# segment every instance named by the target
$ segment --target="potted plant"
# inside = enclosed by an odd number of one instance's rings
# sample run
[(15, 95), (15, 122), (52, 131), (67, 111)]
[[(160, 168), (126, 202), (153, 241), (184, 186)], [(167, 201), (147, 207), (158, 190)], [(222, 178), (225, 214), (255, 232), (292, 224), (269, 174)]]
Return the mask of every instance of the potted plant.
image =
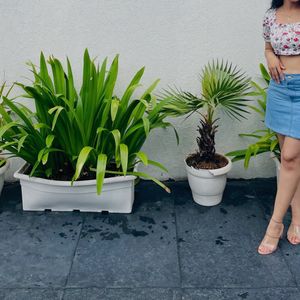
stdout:
[[(244, 166), (246, 170), (249, 166), (250, 159), (255, 156), (260, 154), (270, 152), (270, 157), (275, 161), (276, 168), (277, 182), (279, 177), (280, 167), (280, 156), (281, 152), (280, 150), (278, 138), (275, 132), (268, 128), (265, 128), (256, 130), (250, 133), (242, 133), (238, 136), (244, 137), (248, 137), (252, 138), (256, 140), (255, 142), (250, 144), (247, 148), (233, 151), (226, 153), (227, 156), (233, 156), (232, 161), (244, 160)], [(257, 106), (249, 105), (249, 108), (259, 114), (262, 118), (261, 122), (264, 123), (266, 107), (267, 97), (267, 93), (266, 91), (270, 80), (270, 76), (263, 64), (259, 65), (262, 77), (266, 85), (263, 87), (253, 81), (251, 82), (253, 87), (256, 90), (251, 94), (256, 97)]]
[[(166, 105), (165, 109), (171, 114), (176, 115), (183, 115), (198, 112), (200, 116), (200, 124), (198, 127), (199, 136), (197, 138), (198, 150), (184, 159), (189, 183), (192, 191), (194, 201), (205, 206), (212, 206), (220, 203), (226, 183), (227, 174), (230, 170), (232, 165), (230, 158), (220, 153), (216, 153), (215, 146), (215, 136), (218, 127), (217, 122), (219, 118), (215, 118), (216, 110), (220, 108), (231, 117), (239, 120), (247, 112), (245, 109), (250, 86), (250, 79), (230, 63), (221, 61), (214, 61), (205, 66), (200, 77), (202, 90), (199, 97), (189, 92), (185, 92), (176, 88), (167, 90), (163, 94), (164, 99), (171, 99), (170, 103)], [(199, 109), (205, 109), (205, 114), (201, 113)]]
[[(5, 178), (5, 174), (9, 166), (9, 162), (4, 156), (0, 156), (0, 195), (1, 195), (4, 183)], [(4, 95), (5, 83), (3, 83), (1, 87), (0, 85), (0, 99), (2, 102), (2, 96)], [(3, 121), (0, 117), (0, 131), (1, 133), (3, 122)], [(7, 97), (11, 89), (9, 89), (5, 96)], [(2, 149), (0, 147), (0, 154)]]
[(5, 158), (1, 157), (0, 158), (0, 195), (1, 195), (4, 183), (5, 176), (5, 172), (7, 171), (9, 163), (8, 162)]
[[(32, 84), (28, 85), (17, 83), (25, 93), (25, 97), (34, 100), (35, 112), (15, 101), (4, 97), (0, 110), (4, 123), (1, 132), (1, 147), (22, 158), (28, 163), (14, 174), (21, 181), (23, 205), (23, 210), (40, 210), (49, 209), (59, 211), (68, 211), (75, 210), (88, 211), (131, 212), (134, 198), (134, 181), (137, 176), (152, 180), (169, 192), (168, 188), (160, 181), (145, 173), (138, 172), (136, 168), (137, 164), (153, 165), (167, 171), (160, 163), (150, 160), (141, 148), (149, 134), (154, 128), (172, 125), (164, 120), (168, 113), (161, 111), (168, 100), (157, 102), (152, 93), (158, 83), (158, 79), (139, 97), (131, 98), (139, 85), (144, 71), (144, 67), (137, 72), (120, 98), (113, 93), (118, 73), (118, 54), (107, 69), (107, 58), (98, 66), (86, 50), (84, 54), (82, 87), (79, 91), (75, 88), (71, 65), (68, 59), (66, 72), (59, 60), (52, 56), (47, 61), (41, 52), (39, 69), (31, 63), (34, 80)], [(17, 116), (14, 118), (6, 112), (6, 106)], [(50, 73), (47, 64), (52, 68)]]

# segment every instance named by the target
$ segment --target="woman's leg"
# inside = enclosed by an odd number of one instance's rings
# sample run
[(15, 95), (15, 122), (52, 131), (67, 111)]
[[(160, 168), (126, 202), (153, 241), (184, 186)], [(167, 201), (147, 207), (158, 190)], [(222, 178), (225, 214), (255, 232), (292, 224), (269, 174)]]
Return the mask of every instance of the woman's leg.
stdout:
[[(292, 215), (291, 224), (288, 231), (287, 236), (288, 240), (293, 244), (299, 244), (300, 242), (300, 181), (295, 192), (295, 193), (292, 199), (291, 204), (291, 211)], [(284, 141), (284, 137), (278, 137), (280, 144)]]
[[(300, 181), (295, 192), (295, 193), (292, 199), (291, 204), (291, 209), (292, 217), (291, 224), (288, 231), (287, 236), (288, 240), (293, 244), (299, 244), (300, 242)], [(277, 134), (279, 142), (280, 148), (281, 150), (283, 145), (285, 136), (281, 135), (282, 134)]]
[(297, 189), (300, 178), (300, 140), (296, 139), (286, 136), (283, 141), (281, 152), (281, 166), (277, 192), (276, 195), (274, 209), (272, 217), (267, 229), (267, 232), (259, 248), (259, 253), (264, 254), (268, 254), (273, 252), (276, 248), (278, 243), (279, 237), (281, 233), (283, 228), (282, 221), (288, 209), (292, 199)]
[(290, 243), (295, 244), (295, 245), (300, 243), (300, 181), (297, 188), (297, 189), (291, 202), (291, 206), (292, 218), (290, 226), (288, 230), (287, 237)]

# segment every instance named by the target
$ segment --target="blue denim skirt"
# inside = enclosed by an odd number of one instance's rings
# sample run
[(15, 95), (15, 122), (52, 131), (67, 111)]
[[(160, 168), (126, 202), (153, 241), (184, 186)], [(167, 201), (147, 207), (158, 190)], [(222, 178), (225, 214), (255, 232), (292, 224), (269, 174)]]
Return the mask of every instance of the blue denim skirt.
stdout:
[(271, 78), (267, 91), (267, 97), (265, 119), (265, 125), (272, 130), (277, 133), (295, 138), (300, 139), (300, 74), (289, 74), (285, 73), (285, 78), (278, 83)]

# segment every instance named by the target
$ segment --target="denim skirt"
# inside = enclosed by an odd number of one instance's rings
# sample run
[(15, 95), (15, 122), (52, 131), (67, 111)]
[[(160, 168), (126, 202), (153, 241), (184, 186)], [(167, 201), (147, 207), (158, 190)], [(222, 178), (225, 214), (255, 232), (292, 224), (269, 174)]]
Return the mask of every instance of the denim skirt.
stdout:
[(284, 79), (282, 79), (279, 84), (271, 78), (267, 91), (266, 111), (265, 116), (265, 125), (272, 130), (277, 133), (295, 138), (300, 139), (300, 74), (289, 74), (285, 73)]

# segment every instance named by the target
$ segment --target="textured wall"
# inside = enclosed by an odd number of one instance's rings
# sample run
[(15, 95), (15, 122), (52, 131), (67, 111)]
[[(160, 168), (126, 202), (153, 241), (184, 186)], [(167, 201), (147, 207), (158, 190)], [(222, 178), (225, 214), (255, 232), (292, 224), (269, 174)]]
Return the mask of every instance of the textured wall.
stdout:
[[(78, 84), (80, 80), (83, 49), (88, 47), (92, 56), (97, 56), (100, 61), (107, 55), (111, 60), (116, 53), (120, 53), (120, 74), (117, 90), (123, 90), (133, 74), (142, 66), (147, 66), (143, 82), (146, 86), (157, 78), (162, 78), (158, 90), (174, 84), (182, 88), (199, 93), (198, 75), (204, 65), (212, 58), (225, 58), (235, 63), (256, 80), (259, 76), (258, 63), (264, 62), (263, 49), (263, 40), (261, 34), (261, 22), (263, 14), (270, 1), (252, 0), (91, 0), (25, 0), (0, 0), (0, 25), (1, 46), (0, 51), (0, 82), (5, 80), (9, 83), (31, 76), (25, 63), (28, 59), (37, 62), (40, 50), (63, 59), (67, 54), (73, 63)], [(185, 121), (181, 119), (173, 120), (179, 132), (181, 139), (180, 146), (176, 145), (172, 130), (159, 130), (153, 133), (144, 148), (152, 158), (161, 161), (169, 168), (170, 176), (174, 178), (185, 178), (183, 160), (185, 155), (195, 149), (197, 118), (192, 118)], [(238, 133), (245, 132), (263, 125), (254, 113), (248, 120), (238, 123), (223, 115), (216, 139), (218, 152), (226, 152), (245, 146), (248, 140), (238, 137)], [(249, 171), (244, 170), (242, 163), (235, 163), (229, 177), (248, 177), (275, 176), (275, 166), (267, 154), (252, 161)], [(152, 171), (152, 173), (164, 178), (166, 176)], [(17, 166), (14, 160), (13, 169)]]

